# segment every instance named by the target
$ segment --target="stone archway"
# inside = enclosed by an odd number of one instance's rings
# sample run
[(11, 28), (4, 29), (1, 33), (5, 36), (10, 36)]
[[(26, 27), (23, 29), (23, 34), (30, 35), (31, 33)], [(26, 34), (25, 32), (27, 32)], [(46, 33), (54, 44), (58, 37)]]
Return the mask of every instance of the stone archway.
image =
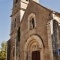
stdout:
[(43, 44), (41, 40), (37, 35), (34, 35), (28, 38), (26, 44), (25, 42), (24, 51), (24, 60), (32, 60), (32, 52), (37, 51), (38, 52), (39, 50), (40, 54), (40, 59), (38, 60), (43, 60), (44, 56), (43, 58)]

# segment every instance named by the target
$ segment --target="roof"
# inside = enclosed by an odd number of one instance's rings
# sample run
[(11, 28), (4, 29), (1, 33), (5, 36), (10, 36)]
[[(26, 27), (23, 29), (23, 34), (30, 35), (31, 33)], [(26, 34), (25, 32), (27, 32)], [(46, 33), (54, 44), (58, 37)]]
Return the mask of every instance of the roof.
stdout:
[(56, 12), (56, 13), (60, 14), (59, 12), (55, 11), (44, 6), (40, 4), (35, 2), (36, 1), (31, 1), (34, 3), (48, 10), (52, 12)]

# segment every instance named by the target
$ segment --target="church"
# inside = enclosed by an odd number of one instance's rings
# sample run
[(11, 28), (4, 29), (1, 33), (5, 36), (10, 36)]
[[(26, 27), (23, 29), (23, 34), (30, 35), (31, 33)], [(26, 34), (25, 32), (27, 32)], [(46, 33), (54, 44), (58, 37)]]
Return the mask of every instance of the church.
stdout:
[(13, 0), (13, 7), (11, 17), (11, 25), (10, 38), (7, 42), (7, 60), (60, 60), (60, 13), (57, 12), (49, 9), (39, 4), (39, 0)]

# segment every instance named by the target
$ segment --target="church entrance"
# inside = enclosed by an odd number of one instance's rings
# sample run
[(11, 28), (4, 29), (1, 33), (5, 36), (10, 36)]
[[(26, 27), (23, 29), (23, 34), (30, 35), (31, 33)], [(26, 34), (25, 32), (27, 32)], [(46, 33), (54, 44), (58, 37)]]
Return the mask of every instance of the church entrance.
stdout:
[(44, 60), (43, 53), (43, 44), (41, 40), (38, 36), (34, 35), (29, 38), (28, 39), (25, 45), (24, 50), (24, 60)]
[(33, 51), (32, 54), (32, 60), (40, 60), (40, 52), (38, 51)]

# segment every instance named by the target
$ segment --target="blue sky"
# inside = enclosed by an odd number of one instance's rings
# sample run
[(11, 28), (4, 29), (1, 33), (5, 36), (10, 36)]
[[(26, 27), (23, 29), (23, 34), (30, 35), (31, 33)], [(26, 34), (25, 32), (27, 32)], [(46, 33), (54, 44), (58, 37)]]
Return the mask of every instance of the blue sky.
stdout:
[[(7, 41), (9, 38), (10, 30), (11, 18), (10, 17), (11, 13), (12, 9), (11, 11), (12, 7), (12, 1), (14, 0), (0, 0), (0, 45), (2, 41)], [(40, 0), (40, 4), (46, 7), (48, 7), (48, 8), (58, 12), (60, 12), (60, 0)]]
[(11, 18), (10, 18), (12, 6), (12, 0), (0, 0), (0, 45), (2, 41), (7, 41), (9, 38), (10, 30), (10, 26)]

